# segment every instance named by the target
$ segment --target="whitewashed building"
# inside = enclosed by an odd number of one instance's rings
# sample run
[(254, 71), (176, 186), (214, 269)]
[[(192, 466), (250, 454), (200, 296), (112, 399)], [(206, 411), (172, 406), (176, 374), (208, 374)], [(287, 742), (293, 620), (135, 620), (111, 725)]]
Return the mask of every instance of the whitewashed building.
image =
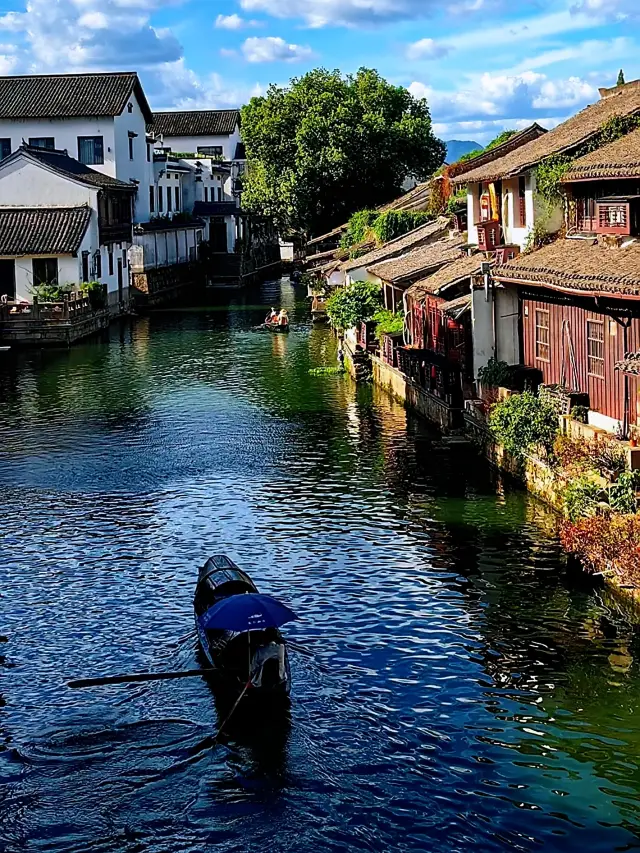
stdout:
[[(153, 154), (152, 146), (147, 142), (146, 125), (152, 121), (152, 114), (136, 73), (109, 73), (99, 74), (67, 74), (0, 77), (0, 157), (6, 157), (24, 143), (47, 150), (60, 150), (96, 171), (137, 187), (146, 187)], [(148, 193), (138, 192), (135, 199), (134, 222), (143, 222), (149, 220)]]
[(109, 308), (115, 315), (126, 307), (129, 297), (128, 255), (132, 244), (132, 215), (135, 187), (85, 165), (61, 151), (22, 146), (0, 162), (0, 295), (6, 295), (9, 301), (31, 301), (35, 287), (45, 284), (78, 286), (82, 282), (99, 281), (107, 285)]

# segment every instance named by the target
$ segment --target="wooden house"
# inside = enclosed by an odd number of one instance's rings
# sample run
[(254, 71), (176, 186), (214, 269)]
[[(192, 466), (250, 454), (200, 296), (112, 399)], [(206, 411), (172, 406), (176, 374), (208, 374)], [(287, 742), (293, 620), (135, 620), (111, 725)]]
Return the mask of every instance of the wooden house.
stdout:
[[(596, 143), (604, 125), (620, 117), (640, 115), (640, 81), (634, 81), (624, 85), (600, 90), (600, 100), (551, 130), (510, 151), (500, 158), (481, 164), (454, 177), (454, 184), (467, 186), (468, 231), (469, 243), (478, 245), (481, 250), (490, 252), (501, 246), (516, 246), (520, 251), (526, 247), (533, 227), (542, 225), (546, 231), (553, 234), (561, 230), (565, 222), (562, 202), (551, 206), (539, 198), (536, 169), (543, 160), (556, 155), (578, 156), (588, 144)], [(613, 195), (601, 209), (602, 216), (610, 214), (615, 228), (622, 214), (619, 199)], [(592, 219), (596, 209), (587, 207)]]
[(404, 292), (417, 281), (425, 278), (446, 265), (461, 258), (465, 240), (460, 234), (455, 235), (415, 248), (405, 254), (375, 263), (367, 267), (367, 272), (370, 279), (380, 282), (383, 292), (384, 305), (388, 310), (395, 311), (402, 307)]
[(640, 426), (640, 378), (617, 367), (631, 353), (640, 353), (640, 243), (634, 240), (612, 247), (606, 242), (589, 237), (558, 240), (531, 253), (522, 255), (495, 270), (494, 277), (505, 289), (517, 289), (519, 309), (520, 339), (520, 363), (541, 370), (544, 383), (558, 385), (568, 393), (588, 395), (589, 423), (612, 432), (635, 433)]
[(442, 400), (447, 406), (461, 408), (463, 398), (473, 379), (471, 311), (471, 277), (480, 271), (480, 256), (464, 255), (444, 265), (434, 273), (416, 282), (404, 294), (405, 330), (403, 347), (396, 354), (397, 366), (425, 390)]

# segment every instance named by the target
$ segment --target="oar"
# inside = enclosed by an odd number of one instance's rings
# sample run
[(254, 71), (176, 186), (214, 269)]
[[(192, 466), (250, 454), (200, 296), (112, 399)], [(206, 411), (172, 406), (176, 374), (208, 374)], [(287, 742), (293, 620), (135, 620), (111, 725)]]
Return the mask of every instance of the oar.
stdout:
[(111, 676), (71, 680), (66, 684), (70, 688), (83, 688), (107, 685), (112, 685), (160, 680), (167, 680), (194, 677), (201, 677), (218, 673), (217, 669), (193, 669), (195, 670), (158, 672), (154, 673), (135, 673)]

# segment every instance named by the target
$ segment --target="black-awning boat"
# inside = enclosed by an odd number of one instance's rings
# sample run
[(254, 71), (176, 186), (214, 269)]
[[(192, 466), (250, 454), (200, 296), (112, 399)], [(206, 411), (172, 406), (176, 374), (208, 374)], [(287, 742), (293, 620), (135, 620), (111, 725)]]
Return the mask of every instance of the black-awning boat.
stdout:
[(290, 668), (285, 640), (277, 627), (259, 628), (255, 630), (233, 630), (207, 627), (209, 614), (220, 610), (221, 602), (244, 595), (261, 597), (252, 579), (225, 555), (213, 555), (200, 570), (194, 600), (194, 610), (196, 627), (201, 646), (212, 667), (217, 671), (224, 687), (232, 691), (241, 691), (250, 679), (251, 685), (249, 693), (289, 695), (291, 682)]

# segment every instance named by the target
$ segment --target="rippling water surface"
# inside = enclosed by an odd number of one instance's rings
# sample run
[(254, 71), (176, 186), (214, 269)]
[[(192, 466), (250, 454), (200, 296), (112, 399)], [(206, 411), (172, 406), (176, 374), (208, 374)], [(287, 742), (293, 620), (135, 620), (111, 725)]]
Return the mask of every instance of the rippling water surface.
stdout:
[[(308, 376), (309, 367), (335, 363), (335, 347), (326, 330), (310, 327), (307, 307), (285, 279), (196, 310), (158, 312), (67, 353), (12, 354), (0, 363), (0, 493), (2, 521), (0, 572), (0, 850), (158, 852), (569, 850), (609, 851), (639, 848), (639, 643), (633, 627), (610, 601), (567, 580), (549, 511), (522, 494), (497, 489), (477, 456), (444, 447), (436, 434), (372, 389), (357, 390), (348, 378)], [(224, 551), (251, 573), (261, 589), (287, 600), (304, 618), (286, 629), (304, 650), (292, 652), (294, 691), (290, 714), (240, 720), (213, 750), (210, 742), (218, 717), (212, 689), (199, 679), (70, 692), (63, 682), (76, 675), (197, 667), (191, 603), (197, 567), (210, 553)], [(289, 336), (253, 330), (270, 304), (286, 304), (295, 318)]]

